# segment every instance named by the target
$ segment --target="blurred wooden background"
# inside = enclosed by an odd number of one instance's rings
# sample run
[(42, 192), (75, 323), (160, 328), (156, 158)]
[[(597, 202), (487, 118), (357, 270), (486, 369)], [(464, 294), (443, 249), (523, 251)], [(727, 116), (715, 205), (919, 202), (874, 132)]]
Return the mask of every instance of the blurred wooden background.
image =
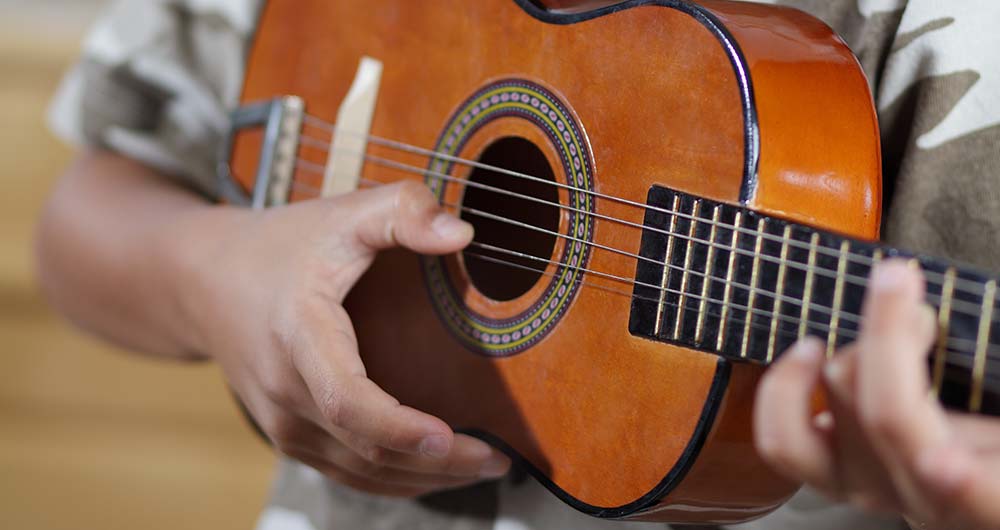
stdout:
[(185, 528), (251, 529), (266, 496), (274, 457), (239, 418), (215, 367), (174, 365), (131, 356), (108, 347), (72, 329), (47, 309), (32, 278), (32, 228), (49, 187), (68, 161), (71, 152), (48, 133), (43, 123), (46, 106), (64, 69), (74, 60), (82, 33), (103, 2), (96, 0), (0, 0), (0, 124), (0, 346), (0, 527), (15, 529), (172, 529)]

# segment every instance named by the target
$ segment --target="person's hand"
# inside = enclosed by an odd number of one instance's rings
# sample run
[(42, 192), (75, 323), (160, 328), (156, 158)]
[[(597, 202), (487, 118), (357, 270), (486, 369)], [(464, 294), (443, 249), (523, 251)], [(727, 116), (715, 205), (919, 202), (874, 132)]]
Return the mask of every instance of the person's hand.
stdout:
[[(865, 300), (859, 340), (837, 352), (832, 361), (825, 362), (824, 346), (817, 338), (800, 341), (767, 372), (759, 387), (754, 416), (755, 440), (759, 453), (779, 472), (810, 485), (834, 499), (845, 500), (868, 510), (900, 512), (914, 528), (971, 530), (1000, 527), (1000, 421), (945, 412), (930, 394), (927, 359), (936, 335), (934, 311), (924, 304), (924, 286), (921, 274), (903, 262), (888, 261), (876, 267)], [(830, 410), (816, 414), (811, 399), (817, 387), (824, 386)]]
[(444, 421), (399, 403), (366, 377), (350, 318), (341, 305), (344, 298), (372, 262), (378, 250), (401, 246), (426, 255), (455, 252), (466, 246), (474, 235), (470, 225), (443, 211), (423, 184), (408, 182), (353, 193), (339, 198), (309, 201), (262, 212), (243, 211), (222, 237), (213, 236), (217, 251), (190, 265), (199, 307), (202, 348), (218, 361), (235, 392), (277, 449), (344, 484), (370, 493), (411, 497), (504, 475), (511, 464), (506, 456), (478, 439), (454, 433)]

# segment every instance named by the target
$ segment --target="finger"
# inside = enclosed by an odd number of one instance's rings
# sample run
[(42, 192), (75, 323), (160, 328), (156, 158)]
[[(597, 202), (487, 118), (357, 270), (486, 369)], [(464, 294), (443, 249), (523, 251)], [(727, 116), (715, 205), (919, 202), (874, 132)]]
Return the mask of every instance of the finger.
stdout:
[(802, 480), (827, 493), (835, 492), (835, 480), (833, 456), (827, 440), (822, 433), (814, 424), (811, 397), (819, 379), (823, 364), (823, 346), (817, 339), (809, 337), (799, 341), (776, 363), (767, 371), (759, 386), (754, 411), (754, 435), (756, 446), (762, 457), (770, 463), (780, 472), (792, 478)]
[(857, 343), (853, 343), (839, 349), (833, 359), (827, 362), (823, 371), (824, 384), (827, 390), (829, 406), (835, 428), (831, 430), (831, 434), (839, 493), (848, 501), (866, 510), (876, 512), (888, 512), (897, 510), (900, 504), (894, 485), (866, 433), (859, 423), (855, 406), (856, 396), (858, 353)]
[(937, 512), (932, 514), (939, 520), (948, 523), (954, 528), (996, 528), (1000, 519), (1000, 507), (995, 500), (1000, 497), (1000, 455), (997, 451), (1000, 438), (1000, 426), (995, 419), (953, 413), (948, 415), (948, 420), (953, 429), (955, 435), (951, 443), (927, 449), (918, 458), (917, 472), (922, 485), (936, 500)]
[(478, 475), (462, 476), (431, 472), (418, 472), (392, 467), (380, 458), (373, 459), (364, 457), (332, 436), (319, 426), (312, 424), (312, 433), (307, 437), (288, 444), (282, 451), (294, 457), (306, 456), (318, 461), (322, 461), (339, 469), (370, 481), (396, 486), (417, 487), (427, 487), (437, 489), (454, 487), (474, 483), (487, 478)]
[(413, 181), (404, 181), (398, 183), (358, 192), (356, 206), (352, 220), (358, 240), (367, 250), (380, 250), (400, 246), (419, 253), (436, 255), (454, 252), (466, 247), (473, 237), (473, 226), (444, 211), (426, 185)]
[(453, 432), (445, 422), (433, 416), (401, 404), (367, 377), (359, 357), (356, 339), (352, 330), (343, 328), (336, 322), (307, 323), (307, 329), (322, 330), (309, 336), (292, 357), (293, 363), (305, 382), (316, 407), (314, 414), (318, 415), (324, 427), (336, 427), (356, 435), (371, 445), (393, 450), (436, 458), (445, 458), (452, 450)]
[(1000, 423), (996, 418), (962, 413), (947, 413), (947, 420), (955, 439), (960, 439), (969, 450), (977, 454), (984, 454), (1000, 453)]
[(501, 477), (509, 471), (511, 462), (505, 454), (479, 439), (470, 436), (459, 434), (454, 435), (452, 448), (448, 455), (442, 458), (435, 458), (394, 451), (376, 446), (356, 435), (337, 429), (337, 438), (348, 447), (367, 461), (394, 468), (416, 472), (488, 479)]
[(934, 318), (925, 310), (923, 278), (919, 272), (900, 261), (887, 261), (875, 267), (864, 303), (862, 327), (858, 342), (858, 415), (861, 426), (889, 473), (898, 495), (909, 510), (929, 510), (931, 500), (916, 481), (916, 467), (921, 452), (947, 443), (948, 431), (943, 410), (929, 398), (929, 387), (926, 359), (934, 338)]
[(451, 485), (405, 485), (389, 483), (359, 475), (343, 469), (319, 457), (306, 453), (290, 455), (295, 459), (315, 469), (336, 482), (361, 492), (382, 496), (406, 498), (414, 498), (440, 490), (460, 487), (465, 484)]
[[(399, 486), (444, 488), (469, 484), (482, 480), (494, 479), (504, 475), (510, 466), (509, 460), (500, 452), (498, 460), (491, 462), (492, 450), (477, 452), (475, 458), (486, 452), (485, 463), (467, 463), (464, 470), (452, 461), (417, 457), (379, 448), (373, 452), (359, 453), (333, 436), (325, 429), (292, 411), (276, 409), (265, 416), (274, 445), (284, 453), (293, 456), (305, 456), (324, 461), (350, 473), (371, 480)], [(410, 469), (401, 468), (400, 463), (409, 465)], [(470, 441), (469, 437), (462, 436), (463, 441)], [(280, 418), (276, 425), (274, 418)]]
[(851, 343), (837, 351), (836, 355), (823, 366), (823, 382), (830, 396), (845, 408), (853, 409), (856, 398), (855, 399), (857, 376), (857, 343)]
[(874, 269), (864, 303), (862, 327), (858, 342), (859, 349), (858, 370), (858, 406), (860, 418), (887, 452), (913, 455), (920, 447), (943, 442), (946, 431), (943, 411), (928, 400), (929, 388), (926, 360), (934, 335), (933, 318), (929, 318), (924, 307), (924, 288), (922, 275), (902, 261), (883, 262)]
[(925, 514), (931, 521), (948, 524), (948, 528), (997, 528), (1000, 524), (1000, 505), (997, 501), (1000, 496), (1000, 458), (984, 458), (975, 454), (960, 443), (929, 448), (920, 456), (918, 468), (922, 484), (936, 498), (935, 511)]

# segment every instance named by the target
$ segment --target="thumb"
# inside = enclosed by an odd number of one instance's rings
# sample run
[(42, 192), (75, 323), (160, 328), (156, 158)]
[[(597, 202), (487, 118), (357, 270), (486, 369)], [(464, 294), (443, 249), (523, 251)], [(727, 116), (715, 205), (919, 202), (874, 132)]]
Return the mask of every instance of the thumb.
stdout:
[(436, 255), (456, 252), (467, 246), (473, 238), (474, 231), (471, 225), (444, 210), (427, 187), (415, 181), (405, 181), (358, 192), (351, 221), (357, 241), (362, 247), (362, 251), (370, 252), (397, 247), (403, 247), (418, 253)]

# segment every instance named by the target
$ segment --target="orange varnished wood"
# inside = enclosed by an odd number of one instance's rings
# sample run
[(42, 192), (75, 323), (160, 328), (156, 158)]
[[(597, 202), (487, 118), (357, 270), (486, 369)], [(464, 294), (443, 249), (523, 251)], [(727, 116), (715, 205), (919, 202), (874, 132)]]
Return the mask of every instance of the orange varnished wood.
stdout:
[(814, 18), (796, 9), (750, 3), (709, 1), (700, 2), (715, 13), (739, 43), (750, 65), (760, 124), (761, 143), (759, 191), (751, 203), (756, 210), (854, 236), (875, 239), (880, 225), (881, 201), (881, 166), (877, 118), (864, 74), (854, 55), (830, 28)]
[[(643, 202), (653, 183), (736, 204), (739, 200), (744, 171), (743, 116), (736, 74), (719, 40), (700, 22), (678, 10), (649, 4), (573, 25), (548, 25), (528, 15), (512, 0), (365, 1), (273, 0), (267, 4), (253, 51), (243, 100), (252, 101), (287, 93), (304, 96), (310, 113), (331, 120), (354, 75), (359, 58), (367, 54), (383, 61), (385, 70), (372, 133), (422, 147), (432, 147), (449, 117), (463, 100), (490, 80), (513, 76), (538, 82), (566, 100), (585, 129), (592, 149), (598, 192)], [(568, 495), (593, 507), (612, 508), (630, 504), (653, 490), (680, 461), (695, 432), (717, 371), (718, 359), (704, 353), (636, 338), (628, 333), (630, 286), (592, 275), (555, 331), (528, 351), (499, 360), (485, 358), (459, 345), (439, 322), (431, 306), (415, 255), (394, 251), (383, 254), (347, 301), (371, 377), (403, 402), (441, 416), (457, 428), (480, 429), (500, 438)], [(759, 185), (749, 204), (757, 209), (860, 237), (876, 237), (879, 204), (877, 136), (867, 88), (849, 51), (822, 25), (794, 11), (715, 1), (706, 3), (739, 42), (751, 68), (760, 123)], [(707, 439), (679, 484), (644, 518), (675, 521), (730, 522), (763, 515), (788, 497), (796, 488), (769, 472), (751, 445), (750, 414), (759, 368), (735, 366)], [(458, 156), (474, 158), (495, 139), (516, 134), (538, 144), (564, 182), (554, 149), (545, 137), (518, 120), (501, 120), (479, 130)], [(459, 262), (453, 260), (451, 270), (469, 305), (496, 317), (508, 316), (530, 304), (542, 286), (509, 303), (489, 300), (470, 285)], [(633, 227), (597, 220), (594, 242), (637, 253), (641, 233)], [(595, 250), (588, 267), (620, 276), (634, 277), (635, 259)], [(238, 140), (233, 164), (239, 177), (254, 175), (259, 139), (244, 137)], [(642, 209), (599, 199), (598, 213), (642, 223)], [(383, 182), (419, 177), (367, 163), (364, 177)], [(425, 167), (427, 160), (371, 145), (370, 152)], [(594, 3), (558, 1), (549, 5), (573, 12)], [(311, 149), (302, 155), (320, 164), (326, 161), (321, 151)], [(300, 172), (298, 179), (318, 185), (318, 177)]]

